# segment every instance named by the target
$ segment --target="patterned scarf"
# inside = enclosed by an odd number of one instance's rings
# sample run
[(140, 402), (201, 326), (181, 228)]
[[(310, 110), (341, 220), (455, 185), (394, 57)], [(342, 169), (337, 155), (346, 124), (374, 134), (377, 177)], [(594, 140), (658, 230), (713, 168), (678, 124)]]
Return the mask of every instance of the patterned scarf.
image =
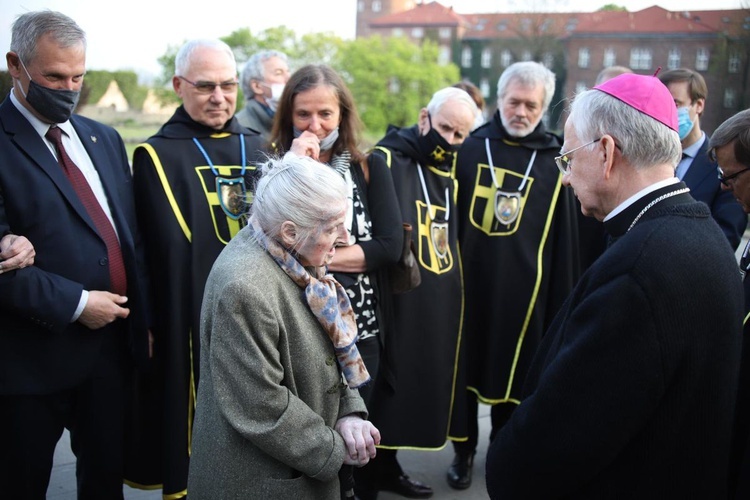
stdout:
[(313, 277), (290, 253), (274, 240), (269, 238), (251, 223), (249, 223), (258, 241), (286, 274), (299, 286), (304, 289), (308, 306), (328, 335), (333, 345), (338, 363), (348, 386), (353, 389), (359, 388), (371, 380), (370, 376), (359, 353), (356, 343), (357, 335), (355, 316), (348, 297), (344, 289), (330, 274), (326, 274), (325, 265), (314, 269), (318, 276)]

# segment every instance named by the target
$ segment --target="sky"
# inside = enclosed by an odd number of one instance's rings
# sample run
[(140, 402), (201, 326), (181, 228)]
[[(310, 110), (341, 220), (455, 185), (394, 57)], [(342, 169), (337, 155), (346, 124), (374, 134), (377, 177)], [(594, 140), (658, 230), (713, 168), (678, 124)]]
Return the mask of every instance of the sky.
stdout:
[[(270, 27), (285, 25), (298, 35), (319, 32), (332, 32), (345, 39), (354, 39), (357, 0), (273, 0), (269, 1), (219, 0), (215, 5), (211, 2), (171, 2), (164, 0), (127, 0), (118, 4), (123, 7), (115, 8), (112, 2), (97, 0), (0, 0), (0, 52), (5, 53), (9, 50), (11, 26), (16, 17), (24, 12), (47, 9), (60, 11), (74, 19), (88, 35), (87, 68), (95, 70), (133, 70), (147, 80), (161, 73), (161, 68), (157, 61), (170, 47), (177, 47), (190, 38), (222, 38), (239, 29), (249, 28), (253, 35)], [(668, 10), (704, 10), (710, 6), (702, 0), (440, 0), (441, 5), (453, 7), (456, 12), (464, 14), (530, 10), (541, 11), (593, 11), (605, 4), (617, 4), (635, 12), (656, 4)], [(750, 0), (712, 0), (710, 9), (740, 9), (742, 4), (750, 6)], [(0, 62), (0, 70), (8, 69), (4, 56)]]

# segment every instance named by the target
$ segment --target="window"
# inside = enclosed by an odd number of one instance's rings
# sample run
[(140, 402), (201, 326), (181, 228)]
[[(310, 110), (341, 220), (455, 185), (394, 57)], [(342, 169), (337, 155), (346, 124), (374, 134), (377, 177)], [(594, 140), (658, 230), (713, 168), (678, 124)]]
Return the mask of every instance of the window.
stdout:
[(377, 0), (374, 0), (372, 4), (372, 11), (375, 12), (380, 12), (382, 7), (381, 6), (381, 1)]
[(527, 18), (523, 18), (520, 22), (520, 29), (522, 32), (526, 32), (530, 30), (532, 23), (531, 19)]
[(575, 86), (575, 93), (578, 94), (587, 90), (587, 86), (585, 82), (581, 81), (578, 81)]
[(603, 63), (603, 67), (606, 68), (616, 65), (616, 55), (615, 50), (611, 48), (607, 48), (604, 52)]
[(365, 9), (365, 5), (364, 0), (359, 0), (357, 4), (358, 13), (359, 12), (363, 12)]
[(590, 53), (589, 48), (583, 47), (578, 50), (578, 68), (588, 68), (590, 63)]
[(485, 48), (482, 50), (481, 59), (481, 67), (484, 68), (490, 68), (491, 66), (491, 49), (489, 48)]
[(522, 61), (529, 61), (532, 59), (532, 55), (530, 50), (527, 49), (522, 52), (522, 56), (521, 57)]
[(438, 56), (438, 64), (442, 66), (448, 65), (451, 61), (451, 52), (450, 47), (446, 46), (440, 46)]
[(401, 37), (405, 34), (404, 33), (402, 28), (393, 28), (392, 31), (392, 36), (395, 37)]
[(554, 58), (551, 52), (545, 52), (542, 58), (542, 62), (544, 66), (548, 69), (551, 69), (554, 63)]
[(439, 31), (439, 37), (442, 39), (450, 39), (452, 35), (452, 31), (451, 28), (440, 28)]
[(500, 32), (505, 31), (507, 28), (507, 21), (500, 21), (502, 22), (498, 23), (496, 29)]
[(709, 64), (709, 53), (708, 49), (704, 48), (699, 48), (696, 54), (696, 58), (695, 69), (699, 71), (707, 71)]
[(513, 62), (512, 55), (510, 51), (506, 49), (501, 52), (501, 66), (505, 68), (509, 66)]
[(424, 32), (423, 28), (419, 27), (416, 27), (411, 30), (411, 36), (418, 39), (423, 37), (424, 36)]
[(631, 49), (630, 62), (630, 68), (634, 70), (647, 70), (651, 69), (652, 65), (652, 54), (650, 49), (638, 48)]
[(479, 88), (480, 88), (482, 95), (484, 98), (488, 98), (490, 94), (490, 87), (489, 80), (485, 77), (480, 80)]
[(738, 51), (734, 51), (729, 55), (728, 64), (728, 73), (738, 73), (740, 66), (740, 55)]
[(732, 108), (736, 107), (736, 98), (735, 94), (734, 89), (725, 89), (723, 102), (724, 108)]
[(667, 65), (669, 70), (679, 68), (681, 65), (681, 52), (679, 48), (672, 48), (669, 52)]
[(467, 46), (463, 48), (461, 56), (461, 66), (465, 68), (470, 68), (472, 64), (472, 57), (471, 48)]

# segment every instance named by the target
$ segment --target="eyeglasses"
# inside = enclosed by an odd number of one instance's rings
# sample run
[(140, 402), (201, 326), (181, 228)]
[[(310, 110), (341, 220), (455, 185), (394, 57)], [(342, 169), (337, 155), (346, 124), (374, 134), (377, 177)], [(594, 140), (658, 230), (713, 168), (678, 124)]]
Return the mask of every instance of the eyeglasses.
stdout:
[(737, 178), (741, 174), (750, 170), (750, 167), (741, 170), (731, 175), (725, 176), (721, 167), (717, 166), (717, 170), (718, 178), (723, 185), (730, 188), (730, 182)]
[(554, 160), (558, 168), (563, 175), (568, 175), (570, 172), (570, 164), (573, 159), (569, 156), (573, 153), (585, 147), (595, 143), (601, 140), (601, 137), (596, 139), (571, 150), (561, 154), (561, 155), (554, 158)]
[(179, 78), (193, 86), (199, 94), (209, 95), (214, 93), (216, 87), (220, 87), (223, 94), (230, 94), (236, 90), (238, 86), (238, 81), (228, 81), (219, 83), (203, 81), (193, 82), (182, 76), (177, 75)]

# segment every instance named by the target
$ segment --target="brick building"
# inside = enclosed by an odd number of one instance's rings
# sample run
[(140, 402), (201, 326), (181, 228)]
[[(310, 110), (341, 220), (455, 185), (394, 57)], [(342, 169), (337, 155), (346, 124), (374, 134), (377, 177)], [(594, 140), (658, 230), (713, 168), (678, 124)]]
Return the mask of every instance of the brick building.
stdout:
[(699, 71), (707, 81), (709, 96), (701, 125), (709, 134), (725, 119), (750, 105), (750, 9), (675, 12), (654, 6), (636, 12), (614, 11), (555, 13), (532, 12), (514, 13), (461, 14), (437, 2), (358, 0), (357, 35), (405, 36), (418, 43), (428, 38), (438, 44), (440, 61), (457, 63), (463, 77), (479, 85), (489, 105), (494, 105), (497, 80), (506, 66), (520, 60), (533, 60), (541, 62), (554, 71), (558, 79), (557, 90), (547, 121), (553, 128), (560, 127), (566, 105), (565, 99), (580, 90), (592, 86), (599, 71), (613, 65), (624, 65), (641, 74), (653, 74), (659, 66), (664, 70), (679, 67), (688, 67)]

